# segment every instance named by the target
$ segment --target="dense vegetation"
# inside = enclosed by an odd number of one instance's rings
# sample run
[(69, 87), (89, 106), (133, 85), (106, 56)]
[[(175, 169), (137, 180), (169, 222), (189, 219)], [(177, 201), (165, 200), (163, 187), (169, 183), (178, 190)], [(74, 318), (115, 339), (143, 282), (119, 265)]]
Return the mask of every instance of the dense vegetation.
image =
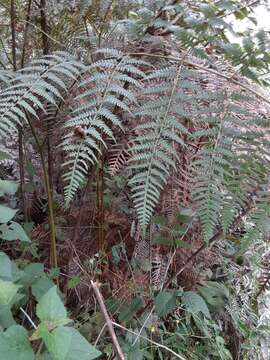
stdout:
[(270, 100), (268, 95), (270, 54), (269, 33), (263, 29), (240, 33), (235, 30), (235, 21), (247, 20), (256, 23), (253, 10), (264, 1), (214, 0), (99, 1), (4, 0), (0, 2), (1, 20), (0, 57), (0, 238), (0, 360), (16, 360), (164, 359), (200, 360), (269, 359), (269, 301), (268, 288), (270, 284), (269, 220), (270, 214), (269, 171)]

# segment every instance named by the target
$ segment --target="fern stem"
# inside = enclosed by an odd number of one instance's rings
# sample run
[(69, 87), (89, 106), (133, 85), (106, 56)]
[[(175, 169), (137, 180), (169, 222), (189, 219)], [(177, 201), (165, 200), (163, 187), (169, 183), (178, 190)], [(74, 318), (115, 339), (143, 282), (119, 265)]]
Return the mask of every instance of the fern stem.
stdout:
[[(47, 35), (49, 31), (47, 18), (45, 10), (46, 10), (46, 0), (41, 0), (40, 3), (40, 24), (42, 32), (43, 54), (48, 56), (49, 52), (49, 39)], [(52, 203), (53, 201), (53, 160), (51, 148), (50, 129), (50, 125), (48, 121), (47, 123), (47, 153), (48, 173), (48, 177), (50, 185), (50, 191), (52, 199)]]
[[(104, 204), (103, 200), (104, 194), (104, 158), (103, 154), (99, 154), (99, 163), (97, 169), (97, 202), (98, 224), (98, 245), (99, 251), (104, 251), (105, 246), (104, 239)], [(102, 146), (101, 143), (100, 146)]]
[(31, 120), (27, 116), (28, 123), (30, 127), (31, 131), (36, 142), (39, 154), (41, 159), (41, 163), (43, 172), (45, 189), (47, 194), (48, 204), (49, 225), (50, 231), (50, 259), (51, 267), (53, 268), (57, 268), (58, 264), (57, 252), (56, 243), (56, 228), (54, 220), (54, 214), (53, 205), (52, 190), (50, 186), (49, 176), (46, 165), (46, 161), (44, 155), (42, 147), (39, 141)]
[(16, 57), (16, 33), (15, 29), (16, 21), (15, 4), (14, 0), (11, 0), (10, 5), (10, 17), (11, 23), (10, 21), (11, 29), (12, 52), (12, 56), (13, 70), (15, 71), (17, 70)]
[[(27, 221), (27, 210), (25, 194), (25, 185), (24, 162), (23, 139), (23, 131), (21, 126), (18, 126), (18, 138), (19, 158), (19, 162), (20, 184), (20, 192), (22, 204), (24, 219), (24, 221)], [(17, 69), (16, 45), (16, 31), (15, 27), (16, 23), (16, 11), (15, 4), (14, 0), (11, 0), (10, 5), (10, 20), (12, 43), (12, 60), (13, 70), (16, 71)]]
[(47, 35), (49, 31), (48, 28), (48, 24), (45, 9), (46, 11), (46, 0), (40, 0), (40, 22), (42, 33), (43, 50), (43, 54), (45, 55), (49, 54), (49, 39)]
[(23, 37), (23, 45), (21, 59), (21, 68), (25, 67), (24, 66), (26, 50), (27, 41), (28, 37), (29, 24), (31, 9), (32, 4), (32, 0), (29, 0), (28, 3), (26, 19), (27, 23), (26, 21)]

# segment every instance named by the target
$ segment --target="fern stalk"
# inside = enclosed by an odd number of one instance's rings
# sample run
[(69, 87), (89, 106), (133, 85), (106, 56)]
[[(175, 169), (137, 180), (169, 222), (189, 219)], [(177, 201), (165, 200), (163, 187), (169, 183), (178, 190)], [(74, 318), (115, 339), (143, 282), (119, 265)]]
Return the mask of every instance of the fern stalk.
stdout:
[(46, 161), (44, 155), (42, 147), (39, 141), (32, 123), (28, 116), (27, 118), (31, 131), (36, 142), (39, 154), (41, 159), (41, 163), (43, 172), (45, 189), (47, 194), (48, 204), (49, 227), (50, 229), (50, 260), (51, 266), (52, 268), (56, 268), (58, 267), (58, 263), (56, 243), (56, 228), (54, 218), (54, 210), (53, 205), (52, 190), (50, 184), (49, 176), (46, 165)]
[[(98, 247), (99, 251), (103, 251), (105, 246), (104, 239), (104, 204), (103, 200), (104, 194), (104, 158), (103, 154), (99, 154), (99, 161), (97, 169), (97, 192), (96, 196), (97, 202), (98, 224)], [(101, 148), (102, 144), (100, 144)]]
[[(20, 191), (23, 210), (24, 220), (27, 221), (27, 207), (25, 193), (25, 183), (24, 162), (23, 139), (23, 130), (21, 126), (18, 126), (18, 138), (19, 158), (19, 162), (20, 184)], [(10, 21), (11, 33), (12, 56), (12, 60), (13, 70), (16, 71), (17, 69), (16, 46), (16, 31), (15, 27), (16, 23), (16, 11), (15, 4), (14, 0), (11, 0), (10, 5), (10, 15), (11, 23)]]

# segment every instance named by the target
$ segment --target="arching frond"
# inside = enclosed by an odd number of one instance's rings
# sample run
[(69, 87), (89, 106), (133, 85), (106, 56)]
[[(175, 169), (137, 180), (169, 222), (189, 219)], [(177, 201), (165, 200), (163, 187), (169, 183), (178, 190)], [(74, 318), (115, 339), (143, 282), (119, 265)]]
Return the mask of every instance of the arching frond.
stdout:
[[(105, 49), (104, 53), (110, 56), (98, 61), (89, 66), (87, 75), (80, 85), (78, 89), (80, 93), (76, 99), (78, 105), (74, 110), (66, 125), (69, 131), (63, 142), (63, 147), (67, 155), (67, 160), (65, 164), (69, 169), (64, 176), (66, 184), (65, 191), (65, 195), (67, 202), (71, 201), (76, 191), (83, 181), (89, 170), (90, 165), (98, 162), (98, 154), (102, 153), (102, 148), (106, 146), (104, 136), (114, 139), (114, 132), (119, 129), (123, 131), (123, 125), (119, 113), (123, 112), (128, 112), (132, 105), (136, 103), (136, 94), (137, 90), (140, 86), (140, 78), (144, 77), (144, 73), (140, 68), (142, 62), (125, 55), (118, 51)], [(74, 137), (74, 129), (77, 125), (85, 130), (85, 136), (79, 140)], [(132, 85), (133, 90), (129, 89)]]
[[(139, 222), (144, 235), (159, 199), (162, 190), (170, 173), (175, 166), (175, 162), (177, 158), (177, 152), (175, 146), (183, 146), (184, 144), (180, 134), (188, 134), (188, 130), (184, 127), (177, 116), (182, 111), (183, 105), (181, 102), (181, 82), (183, 78), (182, 71), (182, 63), (177, 69), (173, 67), (160, 70), (154, 72), (147, 77), (145, 87), (143, 94), (145, 99), (135, 115), (142, 117), (143, 122), (134, 129), (137, 134), (132, 149), (133, 156), (130, 160), (130, 169), (134, 172), (129, 182), (132, 190), (134, 205), (137, 211)], [(166, 81), (159, 81), (165, 77)]]
[(68, 54), (60, 52), (49, 56), (45, 56), (37, 60), (33, 60), (28, 66), (16, 72), (15, 76), (8, 81), (8, 86), (4, 87), (0, 94), (0, 135), (3, 137), (8, 136), (13, 132), (17, 130), (17, 126), (22, 124), (27, 121), (27, 116), (39, 118), (39, 111), (45, 111), (44, 102), (57, 106), (63, 95), (67, 89), (69, 81), (77, 77), (83, 71), (84, 66)]

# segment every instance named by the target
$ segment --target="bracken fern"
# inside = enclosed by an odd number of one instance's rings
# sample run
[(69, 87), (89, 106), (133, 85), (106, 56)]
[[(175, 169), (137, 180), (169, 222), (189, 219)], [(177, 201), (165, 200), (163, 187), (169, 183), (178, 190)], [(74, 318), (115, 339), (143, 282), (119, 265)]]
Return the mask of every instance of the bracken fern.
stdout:
[[(130, 112), (132, 104), (136, 103), (136, 91), (141, 87), (139, 79), (144, 77), (144, 72), (139, 68), (144, 62), (131, 58), (116, 50), (104, 49), (97, 54), (107, 54), (106, 58), (99, 60), (88, 67), (86, 75), (84, 79), (80, 84), (79, 89), (80, 94), (75, 99), (79, 104), (72, 113), (71, 118), (67, 121), (66, 126), (69, 130), (63, 142), (63, 147), (67, 155), (67, 159), (65, 163), (69, 170), (63, 175), (66, 183), (65, 192), (65, 197), (67, 202), (71, 201), (76, 191), (83, 182), (89, 170), (89, 166), (98, 162), (98, 154), (101, 154), (103, 148), (107, 148), (105, 138), (115, 139), (114, 132), (118, 130), (124, 130), (119, 112)], [(85, 132), (85, 137), (79, 140), (74, 139), (74, 133), (73, 131), (75, 126), (80, 126)], [(133, 91), (128, 88), (132, 85)]]

